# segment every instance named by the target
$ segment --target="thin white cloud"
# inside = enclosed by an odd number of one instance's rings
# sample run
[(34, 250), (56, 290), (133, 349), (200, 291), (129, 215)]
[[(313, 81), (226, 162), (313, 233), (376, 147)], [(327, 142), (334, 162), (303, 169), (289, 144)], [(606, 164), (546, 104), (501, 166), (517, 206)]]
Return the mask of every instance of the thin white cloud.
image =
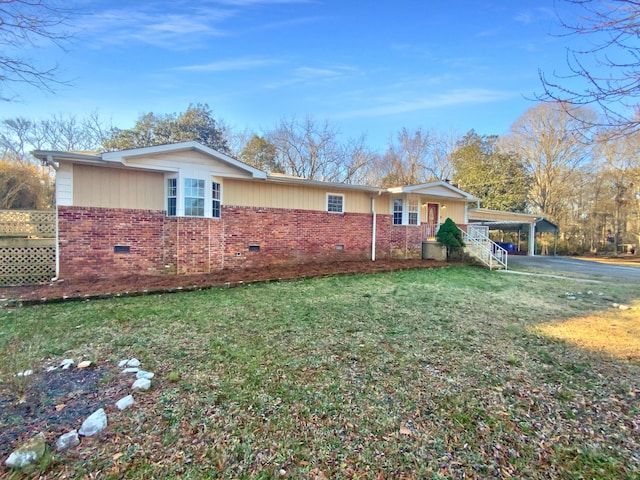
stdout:
[(99, 43), (120, 45), (132, 42), (151, 45), (165, 48), (178, 49), (193, 45), (209, 37), (225, 35), (225, 31), (215, 26), (229, 18), (233, 13), (219, 9), (202, 9), (181, 13), (171, 13), (142, 9), (127, 8), (120, 10), (109, 10), (86, 16), (82, 26), (82, 31), (91, 36)]
[(256, 69), (280, 63), (282, 62), (274, 59), (260, 58), (241, 58), (218, 61), (204, 64), (190, 65), (175, 68), (175, 70), (198, 72), (217, 72), (232, 71)]
[(334, 80), (345, 78), (350, 75), (357, 73), (357, 69), (353, 67), (344, 65), (327, 67), (317, 67), (303, 66), (294, 69), (290, 77), (285, 79), (265, 84), (263, 88), (272, 89), (287, 87), (299, 84), (309, 84)]
[(514, 20), (519, 23), (525, 24), (529, 24), (532, 23), (533, 19), (533, 14), (529, 11), (525, 11), (527, 12), (521, 12), (514, 17)]
[(376, 117), (394, 115), (438, 108), (472, 104), (480, 104), (506, 100), (515, 96), (515, 93), (486, 89), (454, 89), (440, 94), (418, 98), (394, 98), (388, 97), (384, 98), (380, 98), (377, 102), (373, 100), (369, 103), (378, 103), (378, 105), (370, 108), (354, 109), (337, 114), (336, 118)]

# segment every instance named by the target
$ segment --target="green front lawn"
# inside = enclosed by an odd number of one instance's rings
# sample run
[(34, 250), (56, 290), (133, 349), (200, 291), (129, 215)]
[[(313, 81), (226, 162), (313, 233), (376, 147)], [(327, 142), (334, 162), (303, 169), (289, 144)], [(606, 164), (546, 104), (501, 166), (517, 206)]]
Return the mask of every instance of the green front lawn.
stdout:
[[(503, 478), (637, 478), (640, 473), (640, 304), (637, 285), (614, 285), (512, 275), (468, 267), (448, 268), (251, 285), (240, 288), (43, 306), (0, 311), (0, 355), (7, 360), (1, 368), (5, 390), (12, 384), (11, 371), (46, 364), (49, 359), (87, 356), (99, 365), (114, 365), (119, 359), (136, 356), (156, 375), (153, 388), (129, 410), (110, 413), (110, 426), (98, 439), (88, 439), (68, 455), (53, 454), (39, 468), (52, 477), (73, 471), (78, 479), (92, 474), (95, 478)], [(549, 328), (597, 320), (607, 338), (607, 325), (635, 334), (635, 347), (579, 342), (571, 333), (549, 334)], [(629, 304), (635, 308), (624, 312), (610, 307), (612, 302)], [(580, 293), (575, 300), (567, 300), (565, 292)]]

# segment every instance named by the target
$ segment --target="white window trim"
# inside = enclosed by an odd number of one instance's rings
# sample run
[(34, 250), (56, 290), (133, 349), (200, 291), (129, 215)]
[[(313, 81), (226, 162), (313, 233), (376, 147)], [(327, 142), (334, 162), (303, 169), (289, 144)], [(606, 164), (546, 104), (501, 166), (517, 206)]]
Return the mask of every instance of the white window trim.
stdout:
[[(170, 175), (165, 175), (164, 184), (164, 189), (165, 211), (167, 216), (175, 217), (179, 216), (180, 206), (180, 194), (179, 179), (177, 174)], [(176, 208), (175, 215), (169, 215), (169, 206), (168, 202), (169, 196), (169, 180), (176, 180)]]
[[(412, 199), (417, 198), (417, 210), (412, 210), (412, 213), (417, 213), (417, 224), (409, 224), (409, 206), (410, 204), (409, 195), (403, 195), (401, 196), (396, 196), (391, 198), (390, 205), (390, 211), (392, 218), (392, 226), (410, 226), (415, 227), (421, 225), (421, 205), (419, 197), (412, 197)], [(402, 220), (400, 224), (393, 223), (394, 217), (394, 200), (402, 200)]]
[[(209, 206), (211, 210), (210, 213), (210, 217), (213, 218), (218, 219), (222, 218), (223, 194), (224, 191), (222, 179), (214, 177), (211, 177), (209, 184), (209, 193), (211, 197), (209, 200)], [(219, 202), (220, 216), (217, 217), (213, 216), (213, 199), (212, 184), (216, 182), (219, 186)]]
[[(168, 179), (176, 179), (177, 188), (176, 207), (176, 217), (203, 218), (214, 218), (218, 219), (222, 217), (222, 208), (224, 204), (224, 183), (222, 178), (216, 177), (205, 171), (198, 170), (196, 171), (171, 173), (164, 176), (164, 195), (165, 211), (168, 217)], [(186, 179), (200, 180), (204, 181), (204, 216), (199, 216), (185, 215), (185, 186), (184, 184)], [(212, 182), (220, 184), (220, 217), (213, 217), (213, 205)]]
[[(328, 213), (337, 214), (344, 214), (345, 212), (345, 196), (344, 194), (332, 193), (327, 193), (326, 196), (326, 210)], [(334, 211), (330, 211), (329, 208), (329, 198), (330, 196), (339, 197), (343, 198), (342, 199), (342, 203), (341, 204), (342, 208), (340, 212)]]

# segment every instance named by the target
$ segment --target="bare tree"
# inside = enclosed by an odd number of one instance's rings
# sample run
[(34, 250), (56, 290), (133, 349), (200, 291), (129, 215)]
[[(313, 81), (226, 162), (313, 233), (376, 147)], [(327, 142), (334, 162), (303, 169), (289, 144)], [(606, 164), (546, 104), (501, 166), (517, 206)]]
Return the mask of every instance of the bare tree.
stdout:
[(84, 118), (73, 116), (54, 115), (48, 118), (40, 120), (32, 120), (20, 117), (0, 120), (0, 152), (3, 158), (11, 158), (15, 161), (25, 164), (31, 161), (29, 152), (34, 149), (45, 150), (98, 151), (112, 129), (109, 123), (103, 121), (97, 111)]
[(63, 28), (70, 12), (54, 0), (1, 0), (0, 5), (0, 84), (3, 88), (4, 92), (0, 91), (0, 100), (6, 101), (11, 100), (12, 96), (6, 93), (7, 84), (19, 82), (26, 83), (46, 91), (53, 91), (53, 85), (62, 83), (56, 76), (57, 65), (46, 66), (40, 65), (30, 58), (23, 56), (23, 52), (30, 46), (34, 47), (44, 42), (52, 43), (62, 48), (65, 41), (70, 38), (70, 34)]
[[(640, 44), (637, 40), (640, 36), (640, 0), (564, 0), (569, 4), (582, 10), (582, 15), (577, 15), (575, 20), (559, 19), (568, 36), (587, 37), (581, 40), (581, 45), (592, 45), (585, 48), (568, 48), (566, 53), (568, 73), (548, 75), (541, 71), (539, 73), (545, 93), (538, 96), (539, 100), (556, 102), (561, 101), (574, 106), (584, 106), (589, 105), (599, 107), (604, 115), (599, 118), (579, 119), (593, 126), (613, 127), (610, 134), (624, 135), (640, 130), (640, 111), (638, 107), (640, 95)], [(581, 80), (580, 86), (568, 86), (574, 79)]]
[(450, 179), (453, 174), (454, 170), (450, 160), (450, 155), (455, 148), (457, 139), (451, 134), (440, 134), (430, 131), (425, 131), (421, 128), (411, 132), (404, 128), (397, 133), (395, 141), (391, 140), (388, 148), (378, 165), (381, 179), (380, 183), (384, 186), (407, 185), (416, 184), (427, 181)]
[(562, 218), (568, 202), (576, 194), (578, 177), (575, 175), (579, 168), (585, 166), (590, 159), (590, 146), (584, 142), (585, 134), (581, 127), (582, 123), (593, 118), (593, 112), (586, 109), (571, 109), (565, 104), (544, 103), (528, 109), (512, 126), (510, 134), (502, 139), (504, 149), (515, 154), (521, 161), (530, 179), (529, 202), (531, 208), (534, 212), (541, 213), (556, 221)]
[(338, 129), (327, 122), (319, 123), (308, 115), (302, 122), (295, 119), (282, 119), (276, 128), (266, 135), (268, 141), (276, 147), (277, 155), (276, 162), (283, 168), (286, 173), (311, 180), (316, 180), (356, 184), (365, 183), (367, 178), (367, 171), (371, 164), (371, 155), (365, 145), (364, 136), (357, 139), (342, 140)]

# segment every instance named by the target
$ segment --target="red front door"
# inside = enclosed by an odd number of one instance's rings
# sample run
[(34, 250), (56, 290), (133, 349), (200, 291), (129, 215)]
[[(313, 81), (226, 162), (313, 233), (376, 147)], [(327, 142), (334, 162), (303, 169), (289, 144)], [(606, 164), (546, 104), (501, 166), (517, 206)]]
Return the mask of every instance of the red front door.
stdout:
[(439, 204), (432, 203), (428, 203), (427, 206), (427, 223), (431, 225), (435, 225), (439, 224)]

